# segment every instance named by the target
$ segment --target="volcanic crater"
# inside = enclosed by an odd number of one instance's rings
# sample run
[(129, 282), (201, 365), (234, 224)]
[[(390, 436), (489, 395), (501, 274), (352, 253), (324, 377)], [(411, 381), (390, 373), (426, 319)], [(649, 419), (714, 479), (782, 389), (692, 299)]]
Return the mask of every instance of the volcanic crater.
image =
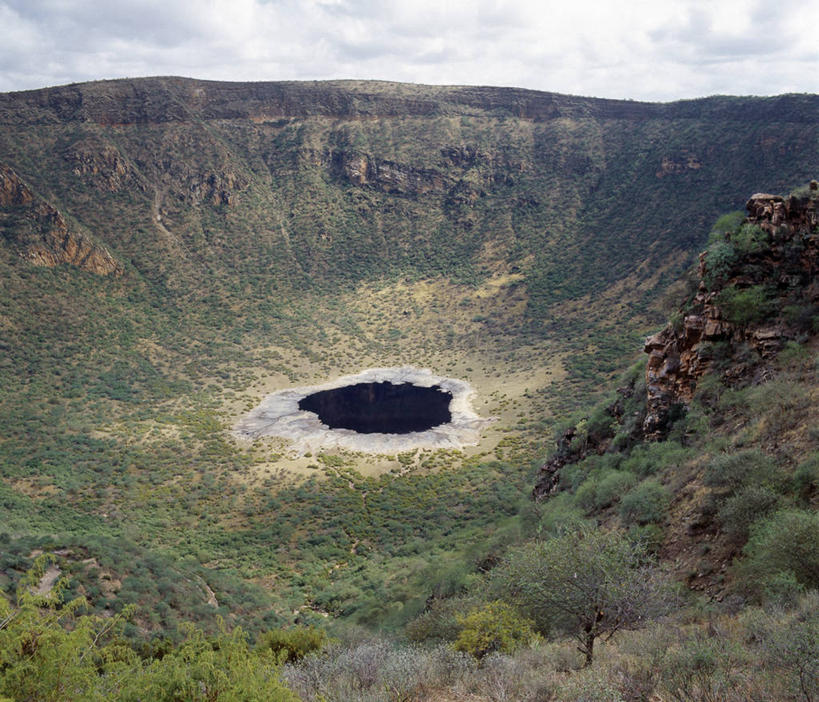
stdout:
[(356, 375), (342, 377), (322, 385), (280, 390), (269, 395), (236, 425), (234, 433), (241, 438), (252, 439), (264, 436), (275, 436), (291, 440), (297, 453), (324, 448), (338, 448), (371, 453), (389, 453), (417, 448), (457, 448), (478, 443), (481, 430), (492, 420), (479, 417), (472, 407), (473, 388), (466, 381), (438, 376), (427, 369), (401, 367), (370, 369)]

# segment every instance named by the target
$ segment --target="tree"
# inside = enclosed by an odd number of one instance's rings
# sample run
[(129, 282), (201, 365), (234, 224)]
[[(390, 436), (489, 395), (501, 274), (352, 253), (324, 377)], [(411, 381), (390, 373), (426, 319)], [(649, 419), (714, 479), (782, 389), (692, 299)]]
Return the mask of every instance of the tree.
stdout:
[(603, 636), (609, 638), (621, 628), (632, 628), (667, 611), (673, 600), (669, 582), (650, 560), (643, 545), (629, 540), (619, 532), (585, 528), (578, 531), (567, 532), (545, 541), (535, 542), (512, 550), (503, 565), (498, 568), (495, 583), (505, 596), (531, 618), (540, 632), (546, 635), (556, 629), (571, 633), (577, 640), (579, 650), (584, 654), (586, 666), (592, 663), (596, 638)]

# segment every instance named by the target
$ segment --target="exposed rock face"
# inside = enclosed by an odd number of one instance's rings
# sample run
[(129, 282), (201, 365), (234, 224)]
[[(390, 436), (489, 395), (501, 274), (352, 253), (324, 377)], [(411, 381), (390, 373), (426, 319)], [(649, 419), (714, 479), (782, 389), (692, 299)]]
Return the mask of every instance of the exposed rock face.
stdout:
[(446, 178), (433, 169), (420, 169), (392, 161), (376, 159), (366, 154), (342, 151), (331, 154), (331, 161), (334, 171), (358, 186), (368, 186), (392, 194), (415, 195), (431, 192), (445, 192), (447, 188)]
[(631, 420), (633, 439), (642, 439), (641, 427), (643, 415), (640, 410), (629, 417), (626, 416), (626, 407), (634, 397), (635, 389), (632, 383), (617, 389), (618, 397), (614, 402), (605, 408), (603, 416), (604, 421), (596, 426), (589, 426), (586, 420), (575, 426), (567, 428), (557, 442), (557, 448), (545, 464), (541, 466), (533, 492), (534, 499), (542, 500), (560, 491), (560, 472), (564, 466), (578, 462), (591, 455), (601, 455), (610, 448), (614, 434), (613, 427), (623, 425), (626, 421)]
[[(714, 365), (714, 344), (723, 344), (727, 357), (719, 368), (726, 382), (764, 382), (770, 369), (768, 365), (787, 341), (809, 332), (805, 327), (819, 317), (819, 218), (816, 213), (819, 194), (814, 180), (807, 196), (785, 198), (766, 194), (754, 194), (747, 203), (748, 216), (744, 223), (758, 228), (758, 244), (740, 253), (717, 273), (706, 252), (700, 253), (699, 272), (700, 282), (694, 299), (681, 310), (680, 320), (647, 339), (644, 350), (649, 356), (645, 373), (645, 404), (635, 410), (635, 387), (618, 389), (620, 397), (606, 409), (604, 419), (593, 428), (586, 420), (564, 432), (558, 441), (556, 450), (541, 468), (533, 492), (535, 500), (543, 499), (560, 490), (560, 471), (566, 465), (576, 463), (593, 454), (602, 454), (609, 450), (615, 431), (626, 434), (630, 441), (657, 440), (665, 435), (681, 409), (691, 402), (699, 380)], [(719, 296), (727, 289), (742, 290), (761, 286), (771, 291), (770, 309), (753, 323), (731, 321)], [(732, 238), (741, 234), (726, 234), (726, 242), (730, 244)]]
[[(646, 372), (647, 412), (643, 426), (646, 439), (661, 438), (667, 429), (673, 406), (690, 404), (698, 381), (712, 364), (712, 342), (727, 342), (733, 345), (745, 344), (751, 351), (750, 358), (765, 361), (773, 358), (787, 340), (796, 338), (799, 333), (799, 321), (776, 313), (769, 315), (757, 323), (739, 323), (729, 320), (720, 300), (720, 293), (729, 288), (740, 290), (762, 285), (775, 289), (777, 296), (788, 299), (791, 309), (801, 306), (809, 313), (819, 302), (819, 288), (815, 279), (819, 263), (819, 236), (817, 232), (816, 190), (812, 189), (812, 196), (786, 198), (762, 193), (753, 195), (745, 205), (749, 214), (745, 223), (758, 227), (767, 238), (767, 243), (740, 254), (726, 270), (718, 275), (711, 269), (708, 252), (700, 254), (699, 274), (701, 283), (692, 304), (685, 311), (680, 326), (671, 325), (646, 340), (644, 351), (649, 354)], [(754, 364), (747, 361), (730, 363), (724, 373), (730, 381), (747, 376)], [(713, 279), (710, 290), (704, 282), (710, 272)], [(726, 234), (726, 241), (731, 242), (731, 236)]]
[(26, 206), (31, 205), (33, 198), (31, 191), (22, 183), (13, 170), (5, 166), (0, 165), (0, 206), (4, 207), (21, 206)]
[(118, 150), (111, 145), (94, 142), (90, 140), (83, 140), (74, 144), (65, 151), (63, 155), (65, 159), (70, 165), (74, 174), (93, 184), (99, 189), (111, 192), (116, 192), (129, 186), (134, 177), (133, 170)]
[(655, 174), (657, 178), (662, 178), (671, 175), (678, 175), (693, 170), (698, 170), (702, 168), (702, 162), (697, 156), (691, 153), (685, 152), (677, 156), (664, 156), (661, 161), (660, 167)]
[(64, 217), (56, 208), (34, 194), (10, 167), (0, 165), (0, 235), (14, 244), (20, 255), (35, 265), (51, 267), (64, 263), (70, 264), (100, 275), (122, 274), (122, 267), (106, 249), (93, 243), (83, 235), (70, 230)]
[(225, 205), (231, 206), (236, 204), (239, 192), (247, 186), (247, 179), (236, 173), (229, 171), (221, 173), (215, 173), (195, 174), (191, 176), (186, 184), (186, 199), (193, 204), (205, 202), (215, 206)]

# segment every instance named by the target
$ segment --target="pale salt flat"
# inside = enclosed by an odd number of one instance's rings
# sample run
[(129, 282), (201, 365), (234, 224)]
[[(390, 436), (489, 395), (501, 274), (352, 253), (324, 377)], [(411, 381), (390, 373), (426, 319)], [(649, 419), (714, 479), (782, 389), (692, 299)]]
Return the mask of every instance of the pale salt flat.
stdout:
[[(237, 423), (233, 431), (237, 437), (249, 440), (266, 436), (280, 437), (292, 441), (291, 450), (298, 454), (321, 449), (338, 449), (377, 454), (390, 454), (421, 448), (458, 449), (479, 443), (481, 431), (494, 419), (480, 417), (471, 406), (474, 391), (467, 381), (436, 375), (427, 369), (406, 366), (391, 368), (371, 368), (354, 375), (344, 376), (320, 385), (283, 389), (266, 396), (259, 405)], [(450, 405), (451, 421), (424, 431), (405, 434), (389, 434), (381, 433), (361, 434), (349, 429), (332, 429), (321, 423), (317, 414), (299, 409), (299, 401), (314, 393), (361, 383), (373, 382), (408, 383), (421, 387), (438, 386), (453, 396)]]

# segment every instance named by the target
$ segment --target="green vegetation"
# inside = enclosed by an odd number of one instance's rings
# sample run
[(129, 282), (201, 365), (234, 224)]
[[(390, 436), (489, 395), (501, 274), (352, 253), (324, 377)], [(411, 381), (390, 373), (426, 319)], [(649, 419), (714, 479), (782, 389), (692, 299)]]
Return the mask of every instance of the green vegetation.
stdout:
[[(617, 380), (665, 315), (663, 293), (689, 266), (716, 214), (761, 187), (776, 191), (805, 178), (818, 161), (814, 98), (807, 95), (768, 100), (718, 98), (666, 107), (515, 94), (524, 102), (506, 107), (489, 93), (379, 84), (281, 88), (295, 100), (276, 118), (209, 83), (208, 112), (191, 102), (183, 81), (139, 81), (159, 119), (96, 120), (101, 103), (128, 109), (115, 82), (86, 87), (78, 120), (54, 111), (58, 101), (0, 96), (0, 164), (11, 165), (34, 195), (61, 211), (71, 230), (104, 247), (122, 265), (123, 276), (102, 276), (70, 264), (38, 268), (20, 254), (47, 226), (22, 204), (3, 209), (0, 228), (0, 695), (15, 699), (295, 699), (315, 700), (508, 699), (815, 699), (817, 462), (816, 307), (799, 279), (767, 277), (766, 235), (734, 214), (718, 219), (709, 244), (705, 281), (728, 321), (741, 326), (776, 319), (795, 331), (777, 357), (763, 358), (740, 336), (716, 339), (701, 358), (711, 364), (688, 407), (675, 406), (668, 437), (650, 444), (642, 441), (646, 391), (643, 360)], [(409, 363), (470, 380), (477, 389), (480, 413), (498, 417), (476, 448), (376, 456), (315, 449), (299, 458), (276, 440), (239, 443), (229, 429), (271, 389), (318, 382), (370, 366)], [(555, 435), (562, 464), (548, 500), (531, 502), (531, 488)], [(663, 561), (701, 597), (679, 602), (664, 589)], [(691, 274), (674, 321), (679, 331), (694, 304), (698, 281)], [(816, 234), (808, 232), (779, 253), (796, 262)]]
[(298, 699), (279, 681), (276, 659), (263, 651), (251, 651), (240, 628), (210, 638), (191, 626), (179, 645), (155, 649), (154, 654), (143, 657), (122, 638), (122, 628), (133, 612), (132, 606), (112, 618), (81, 613), (85, 603), (81, 597), (62, 603), (65, 581), (58, 581), (50, 592), (43, 595), (35, 594), (48, 560), (41, 558), (19, 587), (15, 605), (0, 597), (0, 694), (12, 700), (47, 700), (54, 702), (118, 700), (122, 702), (148, 699), (161, 701), (182, 700), (234, 700), (288, 702)]
[(511, 653), (530, 644), (535, 636), (531, 622), (521, 617), (514, 608), (502, 601), (495, 600), (458, 619), (460, 631), (453, 645), (456, 650), (468, 653), (480, 661), (490, 654), (499, 653)]
[(639, 543), (632, 542), (616, 532), (606, 532), (596, 529), (579, 529), (545, 540), (513, 549), (497, 574), (497, 587), (534, 621), (538, 631), (546, 634), (560, 628), (575, 638), (588, 666), (593, 662), (595, 643), (599, 637), (612, 635), (621, 628), (626, 628), (660, 615), (668, 606), (669, 599), (665, 592), (666, 584), (661, 575), (647, 560), (647, 555)]

